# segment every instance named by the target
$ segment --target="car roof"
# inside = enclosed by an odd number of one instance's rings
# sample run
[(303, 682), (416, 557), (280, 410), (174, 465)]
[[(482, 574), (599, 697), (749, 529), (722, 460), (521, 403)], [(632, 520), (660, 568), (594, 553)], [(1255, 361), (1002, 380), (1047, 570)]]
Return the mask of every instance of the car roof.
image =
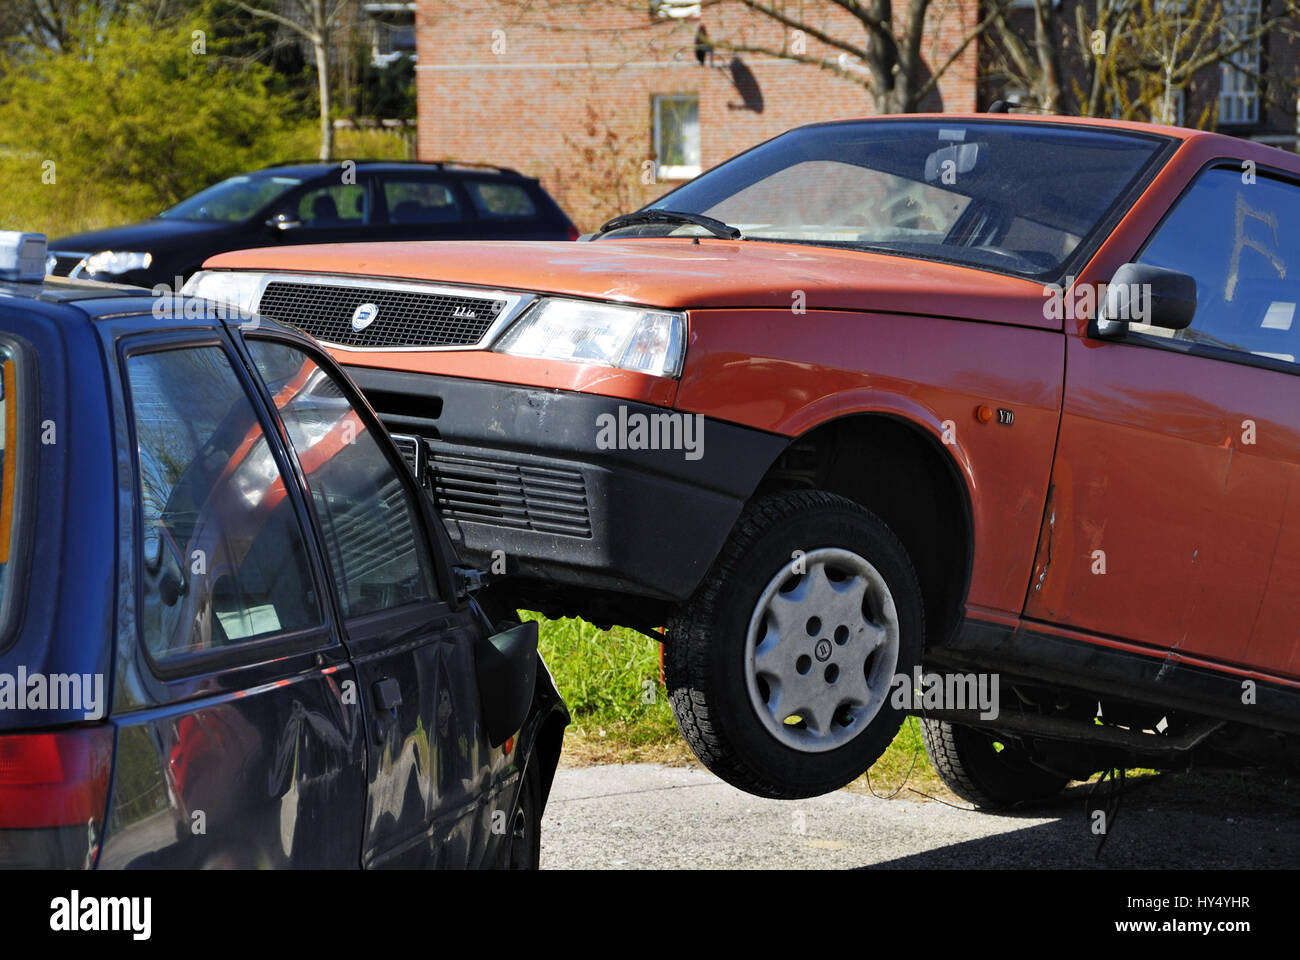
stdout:
[(21, 299), (41, 301), (47, 303), (71, 303), (79, 301), (113, 298), (148, 296), (149, 291), (141, 287), (95, 281), (90, 279), (71, 279), (63, 277), (48, 276), (39, 282), (0, 281), (0, 297), (7, 299)]
[[(159, 299), (152, 291), (142, 287), (60, 277), (47, 276), (42, 282), (16, 282), (0, 281), (0, 305), (17, 300), (29, 301), (38, 307), (37, 312), (47, 317), (65, 321), (71, 317), (91, 321), (134, 315), (154, 314)], [(188, 326), (209, 329), (220, 317), (186, 317), (184, 309), (176, 309), (176, 316), (166, 316), (158, 320), (160, 328), (174, 329)], [(258, 316), (258, 328), (264, 330), (275, 330), (310, 342), (310, 338), (296, 327)], [(239, 319), (222, 320), (229, 327), (239, 326)]]
[[(367, 160), (351, 160), (359, 171), (385, 173), (416, 172), (452, 172), (462, 174), (472, 174), (523, 180), (534, 180), (511, 168), (483, 163), (463, 163), (452, 161), (435, 161)], [(286, 163), (264, 168), (248, 175), (287, 176), (303, 179), (308, 179), (324, 175), (338, 169), (343, 160), (330, 162), (314, 161), (303, 161)]]

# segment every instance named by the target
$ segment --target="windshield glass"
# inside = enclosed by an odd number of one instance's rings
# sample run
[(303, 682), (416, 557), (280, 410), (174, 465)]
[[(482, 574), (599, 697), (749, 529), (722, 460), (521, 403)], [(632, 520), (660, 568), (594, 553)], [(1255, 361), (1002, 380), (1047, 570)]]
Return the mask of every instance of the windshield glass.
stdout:
[[(890, 120), (831, 124), (794, 130), (725, 163), (651, 204), (648, 208), (706, 215), (739, 229), (747, 239), (849, 246), (954, 262), (1025, 275), (1053, 273), (1089, 238), (1166, 141), (1156, 136), (1017, 122)], [(708, 235), (700, 226), (656, 222), (606, 232), (605, 237)]]
[(233, 223), (247, 219), (303, 181), (297, 178), (282, 176), (253, 176), (241, 175), (226, 180), (206, 189), (159, 214), (162, 219), (211, 220)]

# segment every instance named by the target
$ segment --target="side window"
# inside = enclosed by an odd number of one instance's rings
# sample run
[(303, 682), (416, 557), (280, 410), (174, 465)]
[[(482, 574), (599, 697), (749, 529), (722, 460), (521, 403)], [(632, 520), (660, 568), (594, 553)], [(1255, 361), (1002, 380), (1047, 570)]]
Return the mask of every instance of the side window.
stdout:
[(298, 348), (268, 341), (249, 340), (249, 350), (276, 403), (307, 480), (324, 534), (331, 567), (341, 595), (346, 617), (354, 618), (435, 597), (431, 562), (418, 520), (418, 508), (410, 491), (333, 378)]
[(309, 191), (300, 197), (297, 204), (297, 217), (305, 227), (314, 228), (361, 226), (370, 223), (370, 214), (367, 190), (364, 183), (354, 184), (338, 184)]
[(451, 186), (443, 181), (420, 178), (387, 177), (382, 182), (389, 223), (398, 224), (420, 224), (457, 222), (464, 219)]
[(512, 218), (535, 217), (537, 212), (534, 204), (527, 191), (521, 186), (517, 184), (471, 180), (466, 182), (466, 187), (480, 217), (507, 219)]
[(216, 649), (324, 624), (302, 530), (254, 408), (223, 349), (205, 346), (134, 355), (126, 363), (136, 437), (140, 493), (141, 530), (142, 632), (146, 647), (155, 660)]
[(1140, 257), (1140, 262), (1192, 274), (1197, 284), (1197, 313), (1189, 329), (1175, 332), (1132, 323), (1133, 331), (1296, 363), (1300, 362), (1300, 326), (1295, 322), (1300, 294), (1300, 187), (1262, 176), (1245, 179), (1239, 169), (1212, 169), (1202, 173), (1155, 234)]

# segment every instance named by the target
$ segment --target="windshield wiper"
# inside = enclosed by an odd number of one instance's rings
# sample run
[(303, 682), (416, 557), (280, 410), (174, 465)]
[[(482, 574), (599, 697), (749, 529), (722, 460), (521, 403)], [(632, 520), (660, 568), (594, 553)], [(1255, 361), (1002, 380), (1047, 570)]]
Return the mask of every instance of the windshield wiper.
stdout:
[(615, 229), (641, 224), (664, 223), (692, 224), (703, 228), (717, 238), (734, 240), (743, 238), (740, 230), (721, 221), (707, 216), (685, 212), (657, 209), (646, 209), (618, 216), (606, 222), (597, 233), (598, 236)]

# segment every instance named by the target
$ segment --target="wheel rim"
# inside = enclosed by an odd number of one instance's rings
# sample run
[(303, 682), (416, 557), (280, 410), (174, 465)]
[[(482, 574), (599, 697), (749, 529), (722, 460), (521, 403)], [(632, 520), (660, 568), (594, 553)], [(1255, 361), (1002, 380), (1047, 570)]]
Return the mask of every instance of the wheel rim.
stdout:
[(863, 732), (888, 698), (899, 655), (899, 624), (892, 593), (876, 568), (856, 553), (843, 548), (821, 548), (792, 561), (773, 577), (758, 599), (748, 625), (745, 653), (746, 680), (751, 703), (765, 729), (784, 745), (803, 752), (823, 752), (841, 747)]

